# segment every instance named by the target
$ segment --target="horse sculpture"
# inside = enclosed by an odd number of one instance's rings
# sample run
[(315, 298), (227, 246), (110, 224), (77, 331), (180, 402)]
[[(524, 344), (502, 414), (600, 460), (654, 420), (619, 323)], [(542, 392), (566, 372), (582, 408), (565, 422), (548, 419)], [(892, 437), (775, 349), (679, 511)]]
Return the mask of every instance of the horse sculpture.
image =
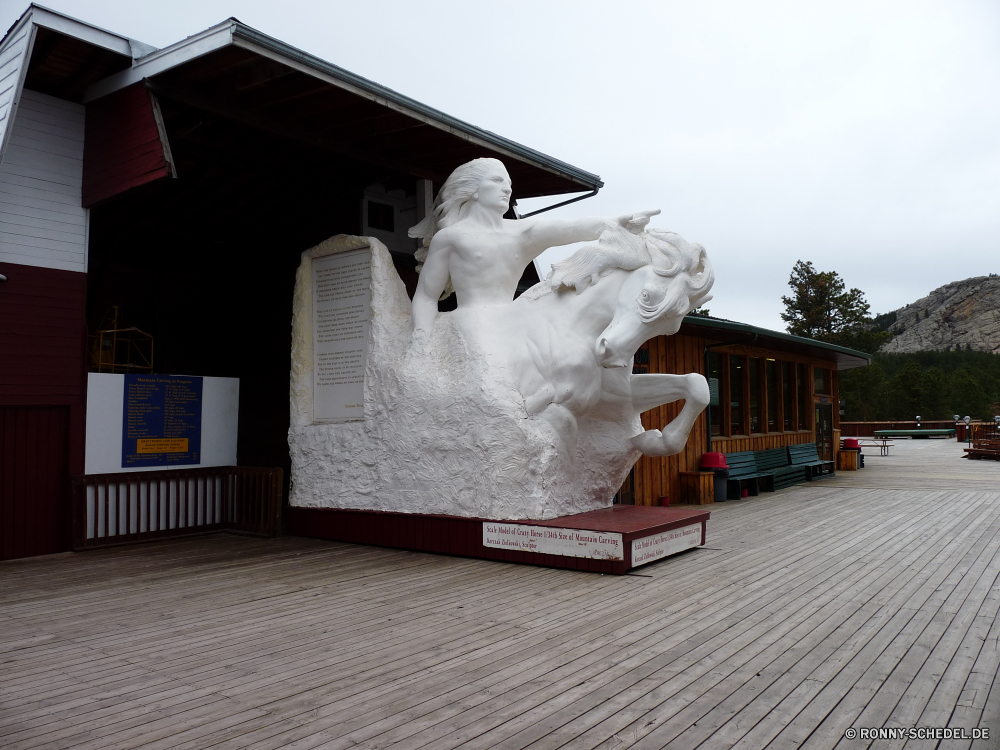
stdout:
[(647, 455), (673, 455), (682, 449), (695, 418), (708, 403), (708, 385), (701, 375), (632, 375), (633, 356), (642, 343), (657, 336), (675, 334), (685, 314), (709, 300), (714, 277), (703, 247), (688, 243), (677, 234), (654, 230), (638, 235), (610, 228), (597, 244), (584, 247), (566, 261), (555, 265), (549, 278), (532, 288), (512, 304), (512, 311), (524, 334), (521, 345), (509, 354), (529, 416), (541, 416), (563, 434), (570, 452), (575, 444), (579, 419), (586, 416), (620, 419), (623, 411), (631, 411), (629, 425), (635, 422), (642, 411), (684, 398), (685, 406), (664, 434), (656, 429), (631, 437), (627, 443)]
[[(386, 253), (378, 241), (366, 240), (373, 249), (373, 295), (381, 286), (393, 293), (382, 303), (374, 296), (363, 424), (320, 426), (304, 452), (293, 439), (293, 505), (347, 507), (498, 518), (550, 518), (607, 506), (639, 455), (664, 456), (681, 451), (696, 418), (708, 402), (708, 386), (702, 375), (631, 374), (634, 353), (646, 339), (676, 333), (686, 313), (708, 300), (714, 277), (704, 249), (672, 233), (652, 230), (636, 235), (613, 227), (552, 270), (552, 274), (509, 305), (465, 315), (461, 310), (440, 315), (430, 339), (410, 347), (408, 299)], [(684, 405), (677, 417), (661, 429), (643, 430), (639, 416), (644, 410), (683, 399)], [(335, 472), (323, 466), (324, 455), (335, 455)]]

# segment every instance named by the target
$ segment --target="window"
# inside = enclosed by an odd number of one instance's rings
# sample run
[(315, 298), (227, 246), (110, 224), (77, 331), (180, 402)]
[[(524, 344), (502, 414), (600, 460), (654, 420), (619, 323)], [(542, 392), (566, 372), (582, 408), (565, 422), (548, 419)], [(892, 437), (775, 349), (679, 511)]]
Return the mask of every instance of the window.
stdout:
[(798, 396), (798, 424), (797, 429), (802, 430), (809, 430), (809, 417), (811, 406), (812, 406), (810, 393), (808, 387), (808, 372), (806, 364), (799, 363), (796, 366), (797, 377), (796, 382), (796, 388)]
[(743, 357), (735, 355), (729, 355), (730, 373), (730, 386), (729, 390), (730, 406), (730, 435), (737, 435), (745, 434), (742, 416), (743, 399), (742, 399), (744, 370), (742, 366)]
[(749, 433), (757, 433), (762, 432), (761, 417), (760, 363), (760, 358), (756, 357), (750, 357), (748, 367), (749, 389), (750, 423)]
[(709, 407), (710, 419), (710, 430), (713, 437), (722, 435), (723, 410), (725, 406), (725, 396), (722, 389), (723, 383), (723, 355), (717, 352), (709, 352), (708, 367), (708, 379), (716, 381), (715, 392), (718, 397), (716, 403)]
[(766, 397), (767, 403), (767, 428), (768, 432), (773, 432), (780, 431), (781, 428), (778, 423), (778, 398), (777, 361), (773, 359), (768, 358), (765, 362)]
[(367, 202), (368, 221), (367, 223), (369, 228), (391, 232), (395, 232), (394, 219), (394, 206), (369, 200)]
[(810, 382), (810, 374), (814, 372), (817, 383), (816, 388), (831, 388), (832, 370), (819, 368), (812, 370), (810, 364), (785, 361), (775, 358), (724, 354), (710, 351), (708, 355), (708, 378), (717, 383), (719, 405), (710, 407), (708, 420), (712, 437), (788, 432), (811, 429), (813, 406), (813, 386)]
[(814, 393), (818, 395), (831, 395), (831, 384), (830, 371), (825, 368), (814, 368)]
[(782, 380), (783, 425), (784, 431), (790, 431), (795, 429), (794, 424), (794, 388), (795, 383), (793, 363), (787, 362), (781, 362)]

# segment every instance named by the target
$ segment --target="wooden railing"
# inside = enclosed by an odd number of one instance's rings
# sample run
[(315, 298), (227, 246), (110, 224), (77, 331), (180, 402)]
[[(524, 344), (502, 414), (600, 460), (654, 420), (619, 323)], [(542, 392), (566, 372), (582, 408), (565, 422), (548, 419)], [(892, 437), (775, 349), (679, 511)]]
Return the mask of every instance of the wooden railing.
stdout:
[(968, 438), (972, 441), (993, 441), (1000, 440), (1000, 425), (994, 422), (984, 422), (977, 424), (973, 424), (969, 425), (971, 434)]
[[(896, 421), (866, 422), (854, 422), (840, 421), (842, 437), (873, 437), (876, 430), (889, 430), (893, 429), (902, 430), (919, 429), (916, 420), (900, 420)], [(918, 424), (922, 429), (953, 429), (957, 426), (954, 420), (923, 420)]]
[(267, 468), (226, 466), (127, 473), (85, 475), (73, 478), (73, 549), (81, 550), (147, 540), (227, 530), (254, 535), (273, 536), (279, 532), (283, 473), (281, 468)]

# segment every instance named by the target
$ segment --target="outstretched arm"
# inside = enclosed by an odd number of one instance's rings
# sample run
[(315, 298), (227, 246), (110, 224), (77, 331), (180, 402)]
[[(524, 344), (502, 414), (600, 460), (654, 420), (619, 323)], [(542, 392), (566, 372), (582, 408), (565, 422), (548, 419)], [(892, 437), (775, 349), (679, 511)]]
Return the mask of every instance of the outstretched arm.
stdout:
[(523, 247), (526, 263), (536, 257), (547, 248), (569, 244), (576, 242), (597, 240), (605, 229), (616, 224), (635, 234), (641, 232), (648, 223), (651, 217), (660, 213), (658, 209), (628, 214), (614, 219), (593, 217), (574, 219), (544, 218), (530, 218), (517, 221), (524, 224), (523, 236), (525, 240)]
[(449, 265), (448, 260), (450, 248), (432, 241), (427, 258), (420, 272), (417, 286), (412, 302), (412, 327), (414, 338), (420, 335), (429, 335), (433, 328), (438, 311), (438, 301), (447, 286), (449, 275)]

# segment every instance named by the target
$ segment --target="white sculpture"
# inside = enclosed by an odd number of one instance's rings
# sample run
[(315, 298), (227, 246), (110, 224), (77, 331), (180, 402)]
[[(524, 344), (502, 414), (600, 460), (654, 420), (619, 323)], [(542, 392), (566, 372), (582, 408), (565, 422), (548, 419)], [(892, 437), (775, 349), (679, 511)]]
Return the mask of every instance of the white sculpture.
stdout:
[[(638, 456), (679, 453), (698, 414), (708, 402), (708, 387), (702, 375), (631, 374), (634, 351), (647, 339), (676, 332), (685, 314), (707, 301), (714, 276), (703, 249), (670, 232), (642, 231), (653, 211), (613, 220), (503, 221), (510, 194), (507, 175), (488, 164), (466, 195), (464, 213), (448, 223), (448, 195), (443, 189), (435, 217), (446, 225), (435, 234), (434, 217), (416, 230), (432, 240), (412, 307), (385, 248), (372, 238), (337, 237), (305, 253), (296, 286), (293, 344), (291, 452), (293, 505), (461, 515), (495, 519), (544, 519), (606, 507)], [(364, 420), (339, 424), (316, 424), (312, 410), (311, 264), (314, 258), (358, 248), (371, 248), (371, 317), (364, 385)], [(512, 302), (513, 291), (526, 263), (548, 245), (577, 241), (583, 236), (597, 240), (555, 267), (550, 277)], [(642, 430), (639, 413), (679, 399), (686, 401), (680, 414), (661, 430)], [(458, 310), (437, 314), (436, 303), (450, 276), (459, 295)]]
[[(413, 303), (413, 328), (417, 337), (429, 335), (438, 313), (437, 300), (454, 289), (460, 309), (507, 306), (513, 300), (517, 285), (527, 264), (547, 248), (598, 239), (610, 223), (604, 218), (565, 219), (538, 217), (519, 220), (503, 219), (509, 208), (512, 191), (511, 181), (502, 162), (491, 158), (480, 158), (460, 166), (448, 177), (436, 199), (434, 212), (409, 231), (410, 236), (423, 238), (425, 249), (417, 255), (424, 262)], [(620, 217), (617, 223), (633, 232), (640, 232), (659, 209)]]

